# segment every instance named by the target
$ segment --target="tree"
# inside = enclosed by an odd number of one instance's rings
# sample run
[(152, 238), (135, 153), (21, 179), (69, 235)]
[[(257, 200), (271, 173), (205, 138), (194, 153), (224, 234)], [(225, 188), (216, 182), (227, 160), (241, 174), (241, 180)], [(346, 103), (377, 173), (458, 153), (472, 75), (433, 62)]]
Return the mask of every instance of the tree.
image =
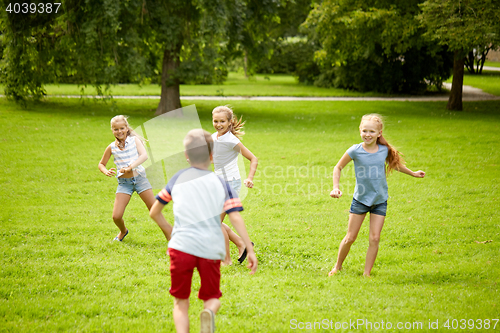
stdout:
[(267, 57), (271, 54), (273, 46), (273, 37), (271, 33), (273, 29), (280, 24), (280, 11), (282, 7), (292, 6), (293, 1), (289, 0), (227, 0), (226, 4), (228, 13), (227, 38), (228, 36), (226, 55), (227, 59), (242, 57), (244, 66), (245, 76), (253, 74), (261, 58)]
[[(133, 50), (134, 36), (131, 25), (124, 21), (129, 3), (123, 3), (110, 0), (94, 1), (66, 0), (55, 13), (55, 5), (50, 13), (15, 13), (2, 12), (2, 31), (6, 47), (2, 61), (2, 78), (5, 83), (5, 94), (17, 101), (24, 101), (31, 95), (35, 100), (45, 95), (44, 84), (57, 82), (63, 78), (71, 78), (71, 81), (84, 85), (89, 84), (96, 86), (99, 95), (105, 94), (102, 88), (118, 81), (118, 66), (138, 74), (144, 69), (138, 63), (140, 59)], [(31, 2), (37, 5), (37, 12), (45, 2)], [(4, 0), (5, 9), (14, 2)]]
[[(23, 100), (30, 95), (40, 97), (44, 95), (43, 84), (58, 81), (63, 77), (79, 84), (94, 84), (98, 89), (99, 94), (103, 93), (102, 87), (106, 88), (124, 78), (138, 80), (155, 74), (160, 76), (161, 96), (156, 114), (165, 113), (180, 107), (179, 83), (184, 82), (208, 83), (221, 81), (226, 78), (225, 57), (233, 54), (240, 44), (251, 59), (266, 53), (266, 23), (278, 19), (275, 13), (283, 0), (137, 0), (125, 1), (103, 0), (66, 0), (58, 15), (13, 15), (6, 17), (2, 11), (1, 28), (6, 37), (5, 43), (3, 79), (6, 83), (6, 94), (18, 100)], [(3, 0), (6, 7), (11, 1)]]
[[(148, 47), (158, 48), (162, 52), (161, 73), (161, 97), (156, 114), (162, 114), (181, 107), (179, 86), (182, 80), (187, 80), (195, 75), (197, 68), (192, 64), (196, 62), (200, 65), (214, 62), (218, 57), (219, 45), (223, 42), (226, 13), (224, 1), (211, 1), (195, 0), (191, 1), (179, 0), (143, 0), (142, 15), (139, 30)], [(206, 74), (214, 75), (214, 72)]]
[(451, 70), (451, 63), (448, 59), (447, 50), (429, 39), (421, 37), (425, 30), (419, 27), (415, 16), (419, 13), (418, 0), (325, 0), (311, 11), (304, 25), (304, 29), (308, 30), (310, 38), (319, 42), (323, 48), (315, 53), (316, 60), (321, 69), (321, 73), (314, 84), (325, 86), (333, 85), (349, 89), (378, 91), (386, 93), (422, 93), (429, 83), (440, 87), (443, 80), (447, 78)]
[(448, 46), (454, 53), (453, 81), (447, 109), (452, 110), (462, 110), (462, 97), (464, 66), (466, 59), (470, 67), (472, 61), (467, 57), (475, 50), (483, 51), (500, 46), (500, 7), (497, 0), (428, 0), (421, 4), (422, 14), (418, 17), (427, 30), (427, 35), (437, 40), (440, 44)]

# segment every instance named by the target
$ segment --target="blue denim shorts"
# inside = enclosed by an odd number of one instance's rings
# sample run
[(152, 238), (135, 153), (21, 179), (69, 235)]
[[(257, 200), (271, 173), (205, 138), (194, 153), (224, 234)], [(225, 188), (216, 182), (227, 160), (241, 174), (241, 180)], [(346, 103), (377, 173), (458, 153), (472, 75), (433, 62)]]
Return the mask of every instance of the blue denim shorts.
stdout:
[(353, 199), (349, 212), (355, 214), (360, 214), (358, 215), (364, 214), (368, 212), (370, 212), (370, 214), (375, 214), (377, 215), (386, 216), (387, 206), (387, 201), (384, 201), (386, 202), (371, 206), (367, 206), (365, 205), (353, 198)]
[(149, 189), (153, 189), (147, 178), (137, 175), (139, 176), (128, 178), (118, 178), (118, 185), (116, 193), (122, 193), (132, 195), (134, 191), (139, 194)]
[(235, 179), (228, 181), (228, 183), (233, 191), (234, 189), (234, 191), (239, 198), (239, 196), (242, 184), (241, 179)]

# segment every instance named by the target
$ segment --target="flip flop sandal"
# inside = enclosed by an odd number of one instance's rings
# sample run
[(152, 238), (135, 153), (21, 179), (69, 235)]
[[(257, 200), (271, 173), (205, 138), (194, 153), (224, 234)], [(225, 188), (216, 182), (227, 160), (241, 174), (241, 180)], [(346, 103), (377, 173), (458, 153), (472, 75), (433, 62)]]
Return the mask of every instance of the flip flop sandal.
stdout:
[(120, 240), (117, 235), (114, 239), (114, 241), (121, 241), (119, 242), (123, 241), (124, 238), (128, 235), (129, 231), (128, 229), (126, 233)]
[[(243, 263), (247, 256), (247, 250), (246, 247), (242, 254), (238, 259), (238, 261), (240, 264)], [(252, 246), (254, 246), (254, 244), (252, 241), (251, 244), (252, 242)]]

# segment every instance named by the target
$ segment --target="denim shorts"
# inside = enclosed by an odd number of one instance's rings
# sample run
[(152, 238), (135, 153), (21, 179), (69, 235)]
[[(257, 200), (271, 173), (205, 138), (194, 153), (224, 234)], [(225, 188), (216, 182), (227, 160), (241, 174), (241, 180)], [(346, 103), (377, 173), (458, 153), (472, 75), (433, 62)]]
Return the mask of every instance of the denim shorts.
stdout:
[(138, 176), (129, 178), (118, 178), (118, 185), (116, 193), (122, 193), (132, 195), (134, 191), (139, 194), (149, 189), (153, 189), (147, 178), (139, 175)]
[(370, 214), (374, 214), (384, 216), (386, 216), (387, 206), (387, 201), (384, 202), (376, 205), (368, 206), (365, 205), (353, 198), (353, 199), (349, 212), (355, 214), (360, 214), (358, 215), (364, 214), (368, 212), (370, 212)]
[(236, 194), (239, 197), (240, 192), (242, 184), (241, 179), (232, 179), (234, 180), (227, 181), (231, 188)]

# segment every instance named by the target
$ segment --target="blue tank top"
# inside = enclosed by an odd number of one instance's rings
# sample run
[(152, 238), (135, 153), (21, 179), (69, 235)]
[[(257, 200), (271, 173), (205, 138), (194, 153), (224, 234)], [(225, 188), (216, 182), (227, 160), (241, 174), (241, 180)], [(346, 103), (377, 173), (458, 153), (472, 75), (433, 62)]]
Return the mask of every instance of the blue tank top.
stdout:
[(356, 184), (353, 198), (367, 206), (371, 206), (383, 203), (388, 200), (388, 189), (385, 172), (385, 161), (388, 155), (388, 148), (384, 145), (378, 144), (378, 151), (374, 153), (369, 153), (364, 150), (362, 144), (356, 144), (349, 148), (347, 152), (354, 162), (356, 178)]

